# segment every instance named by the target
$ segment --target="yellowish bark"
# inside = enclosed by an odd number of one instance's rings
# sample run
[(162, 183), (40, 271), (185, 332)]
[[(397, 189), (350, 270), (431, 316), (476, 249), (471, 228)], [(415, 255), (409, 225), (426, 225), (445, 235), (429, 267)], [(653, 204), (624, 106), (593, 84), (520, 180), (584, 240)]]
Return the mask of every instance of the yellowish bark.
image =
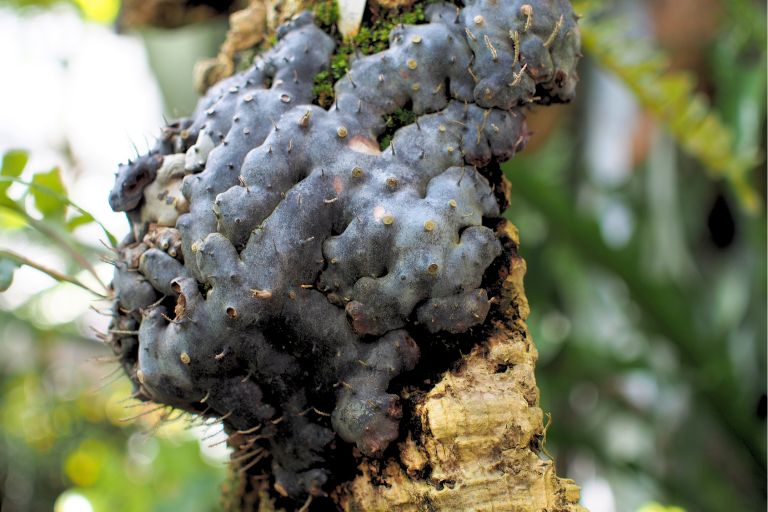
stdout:
[[(423, 395), (400, 397), (411, 404), (418, 426), (411, 422), (409, 431), (404, 433), (395, 456), (381, 462), (360, 457), (357, 477), (338, 486), (331, 494), (334, 502), (344, 511), (463, 512), (587, 512), (579, 503), (579, 489), (574, 481), (556, 476), (553, 460), (543, 454), (542, 444), (545, 434), (544, 415), (539, 406), (539, 393), (534, 374), (537, 352), (525, 323), (529, 309), (523, 283), (527, 263), (515, 253), (519, 243), (517, 229), (510, 222), (503, 222), (496, 232), (509, 250), (509, 263), (502, 271), (503, 283), (499, 301), (502, 320), (496, 320), (489, 335), (478, 342), (453, 370), (444, 373), (434, 387)], [(235, 509), (273, 512), (275, 492), (265, 480), (251, 482), (254, 491), (248, 492), (242, 480), (240, 489), (230, 494), (237, 496)], [(311, 498), (300, 510), (313, 510)]]
[(210, 86), (234, 73), (235, 69), (235, 58), (236, 54), (260, 44), (268, 37), (273, 34), (279, 25), (290, 17), (304, 9), (308, 2), (307, 0), (254, 0), (244, 9), (235, 12), (229, 16), (230, 28), (217, 56), (213, 58), (200, 61), (194, 71), (195, 88), (201, 93), (205, 92)]
[[(410, 432), (399, 448), (399, 460), (388, 460), (376, 475), (369, 461), (360, 463), (361, 474), (350, 483), (341, 486), (336, 493), (338, 502), (344, 510), (357, 511), (399, 510), (406, 511), (584, 511), (578, 504), (579, 490), (572, 480), (556, 477), (553, 462), (540, 454), (539, 446), (544, 434), (543, 414), (538, 405), (539, 394), (534, 375), (537, 352), (525, 323), (529, 309), (523, 285), (526, 262), (515, 254), (511, 259), (500, 303), (505, 320), (496, 322), (492, 334), (479, 342), (454, 371), (446, 372), (441, 379), (414, 407), (420, 424), (419, 433)], [(499, 234), (518, 245), (517, 230), (510, 223), (504, 223)], [(430, 467), (429, 478), (420, 477)]]

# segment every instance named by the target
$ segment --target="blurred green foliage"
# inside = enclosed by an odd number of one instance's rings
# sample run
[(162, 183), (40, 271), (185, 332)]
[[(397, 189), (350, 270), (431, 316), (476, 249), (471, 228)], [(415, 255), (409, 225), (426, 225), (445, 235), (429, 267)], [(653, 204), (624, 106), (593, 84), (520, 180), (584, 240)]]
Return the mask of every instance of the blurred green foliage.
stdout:
[[(225, 476), (224, 462), (204, 462), (196, 438), (179, 422), (173, 430), (170, 425), (150, 436), (141, 433), (150, 429), (159, 417), (147, 415), (133, 423), (122, 420), (144, 409), (126, 407), (125, 398), (131, 394), (126, 379), (115, 379), (110, 365), (87, 360), (102, 352), (90, 340), (74, 335), (64, 335), (57, 326), (42, 331), (3, 312), (0, 316), (0, 351), (7, 356), (0, 365), (0, 483), (0, 497), (5, 511), (52, 510), (53, 501), (66, 490), (86, 496), (96, 511), (212, 511), (218, 509), (219, 487)], [(98, 385), (101, 374), (107, 374), (107, 385)]]
[[(669, 63), (663, 52), (655, 50), (648, 44), (628, 36), (626, 32), (626, 19), (610, 17), (610, 3), (602, 0), (581, 0), (573, 2), (576, 10), (587, 14), (579, 21), (584, 51), (602, 67), (615, 74), (630, 88), (640, 103), (660, 121), (681, 146), (697, 158), (714, 175), (723, 177), (731, 186), (742, 207), (754, 214), (761, 208), (759, 196), (748, 175), (757, 166), (757, 140), (736, 139), (740, 126), (724, 126), (720, 114), (709, 109), (708, 100), (696, 90), (696, 79), (688, 73), (668, 71)], [(764, 95), (758, 94), (765, 88), (766, 68), (764, 60), (747, 68), (733, 69), (731, 85), (735, 99), (750, 102), (744, 107), (751, 112), (764, 110)], [(727, 74), (723, 68), (734, 67), (731, 62), (722, 60), (716, 64), (723, 79)], [(734, 110), (728, 113), (737, 116), (742, 111)]]
[[(594, 108), (583, 95), (559, 116), (557, 128), (543, 148), (520, 155), (504, 168), (513, 185), (513, 202), (507, 214), (518, 225), (529, 270), (526, 285), (532, 312), (529, 324), (542, 358), (537, 369), (544, 408), (555, 419), (548, 431), (548, 449), (555, 454), (561, 473), (595, 474), (609, 482), (619, 510), (637, 510), (648, 497), (700, 511), (760, 510), (765, 501), (766, 228), (764, 163), (756, 157), (765, 153), (765, 32), (738, 30), (746, 15), (728, 8), (707, 51), (710, 71), (694, 83), (689, 75), (666, 73), (659, 58), (644, 59), (649, 45), (625, 35), (618, 39), (615, 27), (629, 27), (634, 21), (613, 14), (606, 26), (591, 10), (584, 24), (586, 88), (595, 67), (616, 75), (648, 113), (658, 120), (661, 130), (653, 130), (648, 152), (622, 184), (600, 182), (584, 160), (587, 111)], [(631, 226), (629, 239), (617, 242), (605, 234), (609, 212), (619, 209)], [(759, 4), (740, 2), (755, 20), (766, 17)], [(697, 91), (704, 82), (711, 95), (708, 101)], [(704, 176), (707, 168), (721, 171)]]
[[(28, 265), (48, 275), (59, 282), (68, 282), (89, 291), (98, 296), (105, 297), (110, 293), (108, 286), (99, 278), (90, 259), (104, 254), (103, 248), (98, 248), (82, 242), (74, 236), (76, 228), (96, 223), (103, 231), (111, 247), (116, 246), (116, 238), (88, 212), (71, 201), (67, 196), (67, 191), (62, 181), (60, 168), (53, 168), (48, 171), (34, 173), (30, 182), (20, 178), (28, 160), (28, 155), (22, 150), (12, 150), (4, 153), (0, 170), (0, 229), (11, 233), (20, 240), (30, 237), (39, 243), (56, 249), (69, 262), (66, 269), (59, 271), (46, 267), (12, 250), (0, 249), (0, 287), (5, 290), (11, 285), (14, 267)], [(98, 286), (96, 290), (83, 282), (76, 275), (79, 270), (88, 272)], [(9, 193), (13, 184), (20, 186), (20, 190), (16, 197)]]
[[(70, 201), (59, 168), (38, 172), (27, 172), (28, 154), (17, 149), (3, 154), (0, 178), (0, 291), (10, 288), (16, 270), (25, 264), (50, 276), (56, 284), (9, 310), (0, 307), (0, 428), (0, 508), (5, 511), (51, 510), (56, 499), (56, 512), (68, 512), (65, 497), (84, 496), (95, 511), (217, 511), (221, 487), (226, 473), (223, 461), (205, 461), (197, 438), (182, 421), (167, 425), (168, 414), (130, 400), (130, 386), (104, 346), (81, 332), (83, 328), (50, 309), (67, 307), (60, 300), (77, 301), (74, 287), (89, 291), (90, 297), (107, 298), (111, 292), (99, 277), (96, 266), (109, 258), (109, 248), (116, 244), (116, 238), (88, 212)], [(62, 263), (55, 270), (24, 254), (37, 248), (44, 250)], [(104, 236), (101, 246), (96, 239), (84, 242), (78, 230), (96, 224)], [(109, 305), (104, 300), (94, 303), (96, 309)], [(137, 415), (136, 422), (123, 420)], [(30, 179), (21, 179), (26, 171)]]

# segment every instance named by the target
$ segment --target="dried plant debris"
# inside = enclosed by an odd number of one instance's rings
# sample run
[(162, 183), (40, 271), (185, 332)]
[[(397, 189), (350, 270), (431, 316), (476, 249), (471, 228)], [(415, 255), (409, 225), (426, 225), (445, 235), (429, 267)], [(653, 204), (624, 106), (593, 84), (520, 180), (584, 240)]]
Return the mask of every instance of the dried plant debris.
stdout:
[[(397, 26), (389, 32), (389, 49), (350, 59), (348, 71), (334, 85), (334, 103), (327, 110), (313, 103), (315, 75), (330, 68), (336, 46), (333, 38), (315, 25), (307, 11), (279, 27), (276, 45), (261, 55), (251, 68), (213, 85), (191, 117), (167, 126), (151, 152), (120, 167), (109, 204), (128, 215), (133, 232), (122, 242), (113, 284), (117, 295), (111, 340), (141, 398), (224, 419), (228, 431), (250, 441), (280, 494), (297, 500), (326, 494), (334, 455), (354, 445), (364, 456), (379, 457), (397, 437), (402, 405), (390, 381), (414, 368), (421, 356), (414, 332), (458, 335), (484, 323), (492, 301), (483, 285), (484, 275), (503, 250), (492, 228), (504, 206), (489, 170), (521, 150), (528, 139), (523, 112), (530, 103), (568, 102), (574, 93), (580, 39), (568, 1), (475, 1), (459, 6), (439, 2), (426, 6), (424, 23)], [(396, 130), (383, 151), (380, 143), (394, 114), (408, 123)]]

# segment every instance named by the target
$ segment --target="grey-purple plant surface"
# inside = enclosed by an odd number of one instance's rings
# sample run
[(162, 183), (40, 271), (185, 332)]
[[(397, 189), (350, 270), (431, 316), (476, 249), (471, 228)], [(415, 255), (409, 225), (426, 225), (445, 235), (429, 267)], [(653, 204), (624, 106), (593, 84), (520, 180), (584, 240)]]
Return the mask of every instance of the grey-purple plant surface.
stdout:
[[(229, 432), (258, 432), (278, 488), (292, 498), (324, 493), (335, 451), (349, 442), (367, 456), (379, 457), (397, 436), (402, 411), (397, 389), (388, 389), (392, 380), (419, 364), (429, 365), (429, 354), (422, 354), (414, 332), (458, 335), (484, 323), (493, 302), (483, 284), (484, 274), (503, 251), (493, 229), (504, 206), (487, 169), (512, 157), (528, 140), (524, 113), (530, 104), (570, 101), (576, 84), (579, 37), (570, 3), (557, 0), (477, 0), (458, 5), (438, 3), (427, 6), (427, 23), (395, 27), (390, 34), (388, 51), (355, 59), (348, 73), (335, 84), (335, 104), (327, 110), (313, 104), (313, 77), (329, 66), (336, 44), (305, 12), (279, 28), (277, 44), (259, 57), (250, 69), (218, 83), (202, 98), (193, 116), (167, 125), (153, 150), (120, 168), (110, 202), (114, 210), (127, 212), (133, 231), (122, 243), (113, 284), (117, 297), (110, 340), (141, 398), (223, 419)], [(399, 128), (386, 150), (378, 149), (386, 115), (405, 107), (417, 116), (415, 123)]]

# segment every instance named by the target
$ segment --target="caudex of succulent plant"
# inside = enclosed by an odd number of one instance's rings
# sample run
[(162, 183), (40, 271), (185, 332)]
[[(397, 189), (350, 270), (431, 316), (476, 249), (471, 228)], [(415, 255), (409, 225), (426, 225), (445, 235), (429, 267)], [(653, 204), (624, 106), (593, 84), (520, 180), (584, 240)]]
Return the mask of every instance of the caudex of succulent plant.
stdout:
[[(334, 84), (332, 105), (318, 95), (318, 84), (331, 75), (339, 38), (315, 24), (312, 12), (302, 12), (278, 28), (276, 44), (262, 53), (248, 69), (215, 84), (200, 101), (195, 113), (166, 126), (152, 151), (120, 167), (109, 201), (114, 210), (126, 212), (133, 229), (121, 244), (113, 284), (117, 296), (109, 340), (134, 384), (137, 398), (220, 419), (229, 433), (245, 447), (244, 472), (265, 477), (286, 503), (325, 496), (355, 472), (355, 461), (385, 457), (400, 433), (407, 394), (430, 388), (430, 378), (447, 369), (497, 317), (502, 264), (514, 248), (499, 233), (507, 195), (498, 166), (526, 145), (525, 111), (534, 103), (568, 102), (574, 94), (579, 46), (576, 18), (566, 0), (468, 0), (458, 3), (415, 4), (423, 13), (418, 23), (397, 25), (389, 32), (387, 48), (368, 55), (346, 53), (348, 70)], [(392, 133), (392, 115), (407, 121)]]

